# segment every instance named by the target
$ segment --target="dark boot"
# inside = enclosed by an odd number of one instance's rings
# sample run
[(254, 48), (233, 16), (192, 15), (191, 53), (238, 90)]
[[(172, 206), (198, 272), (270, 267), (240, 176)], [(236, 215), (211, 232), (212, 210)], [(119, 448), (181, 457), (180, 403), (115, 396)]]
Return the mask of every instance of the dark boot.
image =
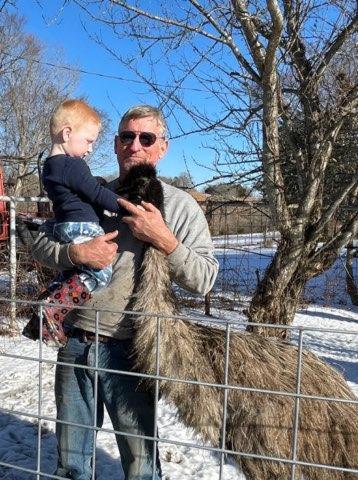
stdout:
[[(37, 307), (34, 306), (32, 315), (30, 319), (24, 328), (22, 334), (26, 337), (32, 340), (38, 340), (40, 335), (40, 318), (37, 311)], [(47, 289), (42, 291), (38, 297), (37, 296), (37, 301), (43, 301), (51, 295), (51, 290)], [(45, 327), (46, 328), (43, 321), (43, 331)]]
[[(61, 346), (65, 344), (67, 340), (63, 327), (63, 323), (67, 313), (75, 307), (83, 305), (92, 296), (81, 280), (78, 274), (74, 274), (69, 278), (50, 287), (44, 292), (40, 294), (38, 300), (44, 300), (48, 306), (43, 306), (42, 340), (47, 344), (53, 343), (57, 346)], [(38, 314), (34, 313), (32, 317), (22, 332), (24, 336), (35, 340), (39, 339), (40, 333), (40, 319)], [(54, 307), (49, 305), (54, 304)]]

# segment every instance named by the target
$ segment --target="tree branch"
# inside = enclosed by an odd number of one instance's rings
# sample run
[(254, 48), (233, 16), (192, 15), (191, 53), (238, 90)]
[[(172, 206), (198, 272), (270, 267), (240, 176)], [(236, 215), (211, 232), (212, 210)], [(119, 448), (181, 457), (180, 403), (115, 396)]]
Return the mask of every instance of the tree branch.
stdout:
[[(223, 38), (217, 37), (202, 29), (185, 23), (174, 20), (172, 18), (162, 17), (128, 4), (127, 2), (120, 0), (110, 0), (110, 3), (114, 4), (128, 11), (131, 11), (139, 15), (154, 21), (156, 22), (181, 28), (191, 32), (199, 34), (203, 36), (212, 40), (226, 44), (226, 40)], [(84, 8), (78, 0), (74, 0), (76, 4), (80, 4), (81, 8)], [(90, 13), (93, 18), (103, 21), (103, 19), (96, 18)], [(117, 24), (112, 19), (111, 24)]]
[(243, 0), (231, 0), (232, 2), (235, 13), (238, 19), (241, 24), (244, 34), (249, 46), (254, 61), (259, 71), (261, 78), (264, 69), (265, 55), (265, 50), (263, 46), (259, 40), (258, 33), (254, 22), (251, 18), (246, 6), (246, 2)]
[(35, 158), (37, 158), (38, 153), (36, 153), (24, 156), (15, 155), (11, 155), (3, 154), (0, 153), (0, 160), (4, 162), (27, 162), (31, 160), (35, 160)]
[(14, 5), (12, 4), (14, 3), (9, 0), (3, 0), (1, 5), (0, 6), (0, 12), (2, 12), (2, 11), (6, 6), (7, 4)]
[(298, 72), (300, 76), (300, 81), (307, 81), (310, 76), (312, 72), (312, 64), (308, 59), (306, 55), (306, 49), (305, 45), (299, 35), (299, 27), (297, 19), (292, 9), (292, 0), (284, 0), (283, 4), (285, 11), (285, 15), (287, 19), (287, 26), (289, 37), (287, 44), (287, 50), (293, 60)]
[(315, 229), (314, 239), (318, 241), (321, 233), (328, 224), (335, 214), (339, 208), (353, 190), (357, 189), (358, 183), (358, 175), (354, 175), (352, 181), (348, 184), (344, 190), (340, 192), (338, 197), (322, 215)]
[(276, 0), (267, 0), (268, 8), (272, 21), (273, 28), (267, 45), (264, 66), (264, 75), (268, 76), (270, 82), (272, 81), (274, 76), (276, 81), (276, 53), (280, 43), (282, 31), (283, 23), (283, 17)]
[(311, 258), (317, 260), (327, 252), (334, 249), (338, 252), (348, 243), (355, 238), (358, 232), (358, 213), (354, 213), (350, 218), (345, 221), (340, 230), (319, 248), (317, 250)]
[(260, 77), (255, 71), (250, 64), (241, 53), (236, 45), (233, 40), (232, 36), (217, 23), (209, 12), (196, 1), (198, 0), (189, 0), (192, 5), (208, 20), (215, 29), (220, 33), (221, 37), (225, 39), (225, 43), (227, 44), (233, 53), (238, 62), (242, 65), (256, 83), (260, 83)]
[(357, 13), (350, 23), (337, 34), (335, 39), (328, 45), (325, 53), (321, 61), (316, 69), (315, 77), (321, 78), (331, 61), (350, 35), (357, 31), (358, 25), (358, 15)]

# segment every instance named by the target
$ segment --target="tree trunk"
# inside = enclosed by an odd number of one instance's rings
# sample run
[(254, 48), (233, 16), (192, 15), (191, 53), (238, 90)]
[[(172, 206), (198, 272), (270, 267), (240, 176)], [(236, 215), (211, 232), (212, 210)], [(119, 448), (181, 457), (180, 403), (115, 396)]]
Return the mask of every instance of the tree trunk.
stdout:
[[(249, 322), (267, 324), (291, 325), (300, 300), (303, 289), (307, 280), (302, 274), (301, 262), (297, 265), (297, 260), (288, 261), (283, 274), (281, 265), (285, 252), (278, 251), (275, 256), (271, 264), (266, 271), (264, 277), (259, 283), (252, 299), (248, 313)], [(284, 328), (274, 328), (248, 325), (247, 331), (267, 336), (277, 337), (281, 339), (288, 339), (289, 335), (288, 330)]]
[[(266, 270), (263, 278), (259, 281), (252, 299), (248, 312), (248, 318), (250, 322), (266, 324), (289, 325), (292, 323), (304, 288), (309, 276), (309, 251), (305, 249), (302, 242), (295, 241), (292, 239), (281, 239), (276, 253), (271, 263)], [(248, 325), (247, 330), (261, 335), (277, 337), (281, 339), (288, 339), (289, 335), (287, 329), (256, 326)]]
[(27, 173), (29, 166), (27, 163), (24, 163), (19, 165), (17, 175), (15, 179), (15, 183), (13, 191), (13, 196), (20, 196), (22, 195), (23, 181), (24, 175)]
[(357, 254), (357, 249), (353, 246), (353, 242), (351, 242), (347, 245), (346, 264), (346, 280), (347, 292), (351, 299), (353, 305), (358, 306), (358, 289), (357, 285), (355, 281), (353, 269), (353, 259)]
[[(334, 248), (328, 249), (318, 258), (315, 254), (317, 247), (316, 243), (311, 243), (307, 241), (292, 239), (282, 239), (275, 255), (264, 276), (257, 286), (248, 311), (248, 318), (250, 322), (266, 324), (289, 325), (293, 322), (304, 288), (308, 280), (318, 275), (332, 266), (338, 254)], [(289, 339), (287, 328), (277, 328), (249, 325), (246, 330), (266, 336), (273, 336), (282, 339)]]

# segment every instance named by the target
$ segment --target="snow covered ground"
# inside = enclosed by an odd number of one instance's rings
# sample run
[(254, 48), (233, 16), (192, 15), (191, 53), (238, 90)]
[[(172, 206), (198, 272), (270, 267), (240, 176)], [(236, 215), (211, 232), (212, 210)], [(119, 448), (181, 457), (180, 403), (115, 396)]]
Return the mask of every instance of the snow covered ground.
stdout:
[[(41, 424), (41, 471), (50, 473), (54, 471), (57, 459), (54, 425), (55, 412), (53, 386), (54, 382), (54, 364), (46, 362), (39, 363), (37, 359), (39, 355), (39, 344), (20, 336), (11, 338), (3, 336), (0, 340), (0, 372), (1, 376), (0, 393), (0, 462), (14, 465), (29, 469), (37, 469), (38, 433), (38, 421), (31, 416), (40, 414), (49, 418)], [(354, 392), (358, 395), (358, 309), (350, 306), (346, 297), (344, 306), (338, 299), (333, 308), (313, 303), (298, 312), (295, 319), (295, 326), (311, 327), (318, 330), (304, 332), (304, 345), (338, 369), (344, 374)], [(160, 456), (165, 480), (219, 480), (220, 457), (209, 452), (192, 447), (160, 443)], [(123, 480), (117, 448), (113, 434), (100, 432), (97, 439), (96, 468), (98, 480)], [(160, 400), (159, 409), (159, 437), (178, 442), (200, 444), (200, 440), (176, 420), (175, 408)], [(36, 480), (36, 475), (0, 465), (0, 480)], [(233, 464), (224, 464), (222, 480), (245, 480), (244, 476)], [(216, 317), (235, 322), (243, 322), (243, 315), (238, 311), (227, 311), (220, 309), (212, 312)], [(56, 358), (56, 351), (43, 345), (43, 358), (50, 361)], [(315, 295), (320, 299), (320, 283), (317, 279)], [(257, 252), (253, 251), (250, 266), (254, 265)], [(321, 328), (338, 330), (342, 333), (320, 331)], [(110, 421), (106, 418), (104, 428), (112, 429)], [(202, 314), (191, 310), (190, 314), (196, 313), (198, 317), (203, 318)], [(39, 402), (39, 391), (41, 391), (41, 402)], [(272, 250), (267, 252), (268, 256), (272, 254)], [(344, 294), (340, 290), (339, 297)], [(336, 275), (332, 269), (331, 275)]]

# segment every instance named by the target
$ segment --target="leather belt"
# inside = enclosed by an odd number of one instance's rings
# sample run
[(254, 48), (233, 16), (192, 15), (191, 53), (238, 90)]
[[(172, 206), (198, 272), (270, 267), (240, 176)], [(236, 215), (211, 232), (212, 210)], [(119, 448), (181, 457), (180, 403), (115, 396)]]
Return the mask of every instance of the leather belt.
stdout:
[[(93, 332), (88, 331), (78, 328), (73, 328), (68, 334), (68, 336), (78, 338), (84, 342), (86, 343), (89, 342), (94, 343), (96, 340), (96, 334)], [(107, 343), (111, 341), (116, 340), (114, 338), (98, 334), (97, 338), (99, 343)]]

